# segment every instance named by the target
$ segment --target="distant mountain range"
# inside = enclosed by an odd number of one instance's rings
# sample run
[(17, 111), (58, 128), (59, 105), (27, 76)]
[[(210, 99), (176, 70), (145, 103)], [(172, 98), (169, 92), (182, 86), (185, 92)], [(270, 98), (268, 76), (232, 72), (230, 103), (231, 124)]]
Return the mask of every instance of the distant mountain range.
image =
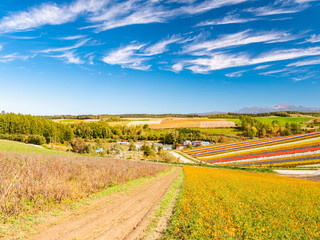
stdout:
[[(272, 106), (264, 106), (260, 107), (258, 106), (246, 107), (234, 112), (234, 113), (253, 114), (263, 113), (276, 112), (294, 111), (299, 112), (320, 112), (320, 108), (310, 107), (302, 106), (298, 106), (283, 104), (278, 104), (280, 105)], [(198, 114), (201, 115), (221, 114), (225, 113), (226, 112), (213, 111), (215, 112), (210, 112)]]

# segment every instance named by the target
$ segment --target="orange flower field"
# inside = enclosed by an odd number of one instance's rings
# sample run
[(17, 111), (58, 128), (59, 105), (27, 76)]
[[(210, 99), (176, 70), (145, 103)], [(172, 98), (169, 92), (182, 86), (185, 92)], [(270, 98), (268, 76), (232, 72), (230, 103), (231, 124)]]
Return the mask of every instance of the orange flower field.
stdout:
[(194, 167), (184, 167), (186, 181), (185, 186), (181, 194), (169, 227), (166, 233), (166, 239), (320, 239), (320, 183), (311, 181), (284, 177), (268, 173), (255, 173), (232, 170), (222, 170)]

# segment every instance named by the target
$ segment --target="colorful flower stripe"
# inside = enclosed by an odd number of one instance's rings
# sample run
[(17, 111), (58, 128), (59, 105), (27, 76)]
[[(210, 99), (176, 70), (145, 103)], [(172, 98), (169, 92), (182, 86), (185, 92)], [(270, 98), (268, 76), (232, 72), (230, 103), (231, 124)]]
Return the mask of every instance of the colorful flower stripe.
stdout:
[[(301, 165), (309, 165), (307, 164), (311, 165), (318, 164), (320, 163), (320, 158), (313, 160), (309, 160), (308, 162), (308, 160), (292, 162), (283, 163), (271, 164), (267, 164), (263, 166), (267, 167), (293, 167)], [(253, 167), (256, 166), (255, 164)]]
[[(297, 162), (300, 161), (298, 162), (304, 161), (315, 160), (320, 159), (320, 155), (312, 157), (308, 157), (293, 159), (280, 160), (274, 161), (269, 161), (263, 162), (262, 166), (263, 165), (267, 164), (271, 165), (281, 163), (289, 163), (287, 162), (293, 163), (297, 161)], [(256, 165), (256, 164), (247, 163), (245, 164), (238, 165), (236, 166), (241, 166)]]
[(277, 156), (286, 154), (290, 154), (302, 152), (308, 152), (313, 151), (320, 150), (320, 145), (315, 145), (317, 146), (305, 147), (290, 149), (282, 150), (269, 152), (265, 152), (257, 154), (244, 155), (240, 157), (225, 158), (219, 159), (215, 161), (209, 161), (210, 163), (221, 162), (234, 161), (238, 160), (254, 158), (261, 157), (266, 157)]
[(272, 158), (268, 158), (262, 159), (257, 160), (257, 159), (249, 161), (237, 161), (233, 163), (227, 162), (229, 163), (223, 164), (220, 165), (232, 165), (239, 166), (247, 164), (251, 164), (260, 165), (269, 162), (276, 162), (274, 161), (285, 162), (296, 161), (299, 159), (301, 160), (307, 158), (313, 158), (315, 159), (320, 158), (320, 151), (316, 151), (318, 152), (310, 152), (310, 154), (298, 154), (294, 156), (293, 155), (284, 157), (283, 155), (281, 158), (275, 158), (277, 157)]
[(267, 146), (255, 148), (253, 149), (241, 150), (233, 152), (218, 154), (213, 156), (197, 157), (200, 159), (204, 161), (206, 161), (218, 159), (235, 157), (242, 156), (250, 154), (256, 154), (265, 152), (269, 152), (282, 150), (293, 149), (301, 146), (306, 147), (314, 146), (320, 144), (320, 136), (319, 138), (313, 139), (307, 139), (292, 143), (284, 143), (273, 146)]
[(216, 146), (204, 147), (200, 147), (195, 149), (189, 150), (183, 150), (183, 152), (185, 152), (189, 154), (189, 153), (198, 152), (204, 151), (212, 149), (218, 149), (224, 147), (234, 146), (245, 143), (259, 142), (267, 139), (258, 139), (256, 140), (246, 141), (233, 143), (227, 144), (223, 144)]
[(309, 136), (310, 137), (316, 135), (320, 136), (320, 132), (314, 132), (312, 133), (295, 135), (291, 136), (281, 137), (270, 139), (263, 139), (247, 141), (239, 142), (240, 143), (225, 144), (217, 146), (213, 146), (200, 148), (191, 150), (183, 151), (191, 155), (197, 153), (206, 152), (212, 150), (216, 150), (223, 149), (234, 146), (248, 145), (249, 144), (263, 142), (269, 142), (282, 140), (286, 139), (297, 138), (305, 136)]
[(214, 161), (209, 161), (209, 163), (221, 163), (234, 161), (248, 159), (254, 159), (262, 157), (268, 157), (285, 155), (289, 154), (302, 153), (307, 152), (320, 150), (320, 146), (319, 145), (316, 147), (310, 147), (298, 149), (294, 149), (285, 151), (281, 151), (265, 153), (257, 154), (249, 156), (245, 156), (241, 157), (226, 159), (222, 159)]
[(282, 138), (280, 139), (278, 138), (274, 140), (270, 140), (260, 142), (253, 144), (247, 145), (249, 144), (242, 144), (236, 147), (231, 148), (227, 148), (225, 147), (220, 149), (214, 150), (205, 151), (197, 153), (191, 153), (190, 155), (194, 156), (197, 155), (205, 155), (214, 153), (227, 150), (233, 150), (247, 147), (256, 146), (260, 146), (265, 144), (268, 145), (272, 144), (276, 144), (280, 142), (291, 142), (296, 140), (299, 139), (299, 140), (312, 138), (320, 136), (320, 133), (316, 134), (311, 134), (300, 136), (302, 135), (295, 135), (294, 137), (286, 138)]
[[(283, 139), (275, 141), (270, 141), (256, 144), (252, 145), (247, 145), (233, 148), (229, 148), (221, 150), (210, 151), (210, 152), (194, 154), (189, 154), (195, 157), (200, 156), (210, 156), (216, 154), (229, 152), (237, 150), (248, 149), (250, 149), (263, 146), (270, 146), (275, 145), (281, 143), (287, 143), (299, 140), (307, 139), (315, 137), (316, 136), (312, 135), (310, 136), (304, 136), (297, 138), (298, 137), (287, 139)], [(320, 136), (320, 134), (318, 135)]]

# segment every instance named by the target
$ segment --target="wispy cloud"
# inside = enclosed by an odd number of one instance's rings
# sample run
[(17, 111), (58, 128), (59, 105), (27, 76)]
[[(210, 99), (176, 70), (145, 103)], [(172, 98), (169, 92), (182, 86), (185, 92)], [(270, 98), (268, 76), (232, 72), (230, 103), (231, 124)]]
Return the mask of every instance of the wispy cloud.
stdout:
[(213, 54), (209, 57), (203, 57), (190, 60), (186, 60), (179, 62), (180, 70), (181, 71), (185, 68), (189, 69), (195, 73), (208, 73), (212, 71), (221, 69), (259, 64), (263, 63), (279, 61), (294, 59), (302, 57), (313, 56), (320, 55), (320, 47), (309, 47), (311, 48), (289, 49), (272, 51), (261, 54), (258, 56), (253, 58), (248, 55), (243, 53), (237, 54), (233, 54), (219, 53)]
[(14, 12), (7, 16), (3, 17), (0, 21), (0, 32), (11, 32), (28, 31), (40, 27), (44, 25), (58, 25), (74, 21), (80, 14), (86, 13), (95, 12), (101, 9), (110, 0), (77, 0), (68, 5), (69, 4), (65, 4), (59, 5), (55, 3), (45, 3), (35, 7), (29, 9), (25, 11)]
[(283, 42), (292, 40), (297, 38), (289, 33), (272, 31), (270, 32), (253, 32), (249, 30), (244, 31), (233, 34), (224, 35), (214, 40), (204, 41), (200, 42), (196, 40), (196, 41), (190, 44), (185, 46), (183, 52), (186, 53), (190, 53), (194, 55), (202, 55), (209, 54), (213, 50), (222, 49), (255, 43), (268, 43)]
[(239, 4), (250, 0), (206, 0), (201, 2), (190, 0), (167, 1), (165, 5), (160, 1), (152, 1), (130, 0), (122, 1), (100, 0), (76, 0), (68, 4), (45, 3), (28, 9), (24, 11), (20, 11), (11, 13), (0, 20), (0, 32), (11, 32), (28, 31), (46, 25), (59, 25), (75, 21), (80, 16), (84, 16), (85, 19), (92, 24), (86, 27), (93, 28), (98, 32), (120, 27), (137, 24), (141, 24), (165, 22), (176, 17), (185, 16), (204, 13), (213, 9), (225, 6)]
[(262, 65), (255, 67), (254, 70), (259, 70), (268, 68), (272, 65)]
[(87, 37), (86, 35), (76, 35), (72, 36), (69, 36), (56, 38), (59, 40), (76, 40), (81, 39)]
[(38, 53), (46, 53), (61, 52), (65, 52), (71, 50), (76, 49), (85, 45), (90, 39), (89, 38), (87, 39), (82, 40), (75, 44), (70, 46), (57, 48), (50, 48), (38, 51)]
[(286, 71), (286, 69), (281, 69), (279, 70), (275, 70), (264, 72), (259, 73), (259, 75), (262, 75), (267, 76), (276, 74), (281, 73)]
[(44, 25), (57, 25), (65, 23), (73, 20), (76, 16), (66, 9), (68, 8), (66, 6), (60, 7), (56, 4), (43, 4), (39, 7), (29, 9), (31, 10), (18, 12), (6, 17), (2, 18), (0, 22), (0, 32), (12, 32), (28, 30)]
[(5, 56), (0, 56), (0, 62), (2, 63), (6, 63), (11, 62), (17, 60), (21, 60), (23, 61), (28, 59), (29, 58), (31, 57), (27, 56), (23, 56), (18, 54), (20, 53), (11, 53), (13, 54), (3, 55)]
[(304, 5), (302, 6), (287, 8), (277, 8), (273, 6), (267, 6), (256, 8), (254, 8), (248, 9), (248, 12), (252, 12), (253, 13), (257, 16), (264, 16), (273, 15), (286, 14), (290, 14), (300, 12), (306, 9), (308, 7)]
[(230, 77), (239, 77), (243, 76), (243, 73), (249, 71), (247, 70), (241, 70), (239, 71), (234, 72), (226, 74), (225, 75), (225, 76)]
[(181, 40), (181, 37), (176, 35), (174, 35), (168, 39), (164, 40), (162, 40), (147, 48), (144, 51), (145, 54), (150, 56), (160, 54), (165, 52), (168, 51), (168, 45), (179, 41)]
[(210, 20), (204, 21), (196, 25), (197, 26), (205, 26), (218, 25), (235, 24), (240, 23), (244, 23), (252, 21), (259, 20), (258, 18), (241, 18), (239, 14), (235, 14), (237, 15), (230, 15), (223, 17), (225, 18), (220, 19)]
[(291, 14), (303, 11), (312, 5), (308, 4), (308, 3), (314, 1), (312, 0), (277, 0), (272, 4), (268, 4), (270, 5), (254, 8), (250, 8), (246, 10), (246, 11), (254, 13), (257, 16), (265, 16), (274, 15), (287, 14)]
[(147, 58), (140, 55), (138, 51), (142, 49), (145, 45), (146, 44), (130, 44), (132, 45), (125, 46), (111, 52), (102, 59), (102, 61), (108, 64), (113, 65), (119, 65), (123, 68), (129, 68), (139, 70), (147, 70), (152, 66), (150, 65), (146, 65), (145, 62)]
[(158, 55), (168, 51), (168, 45), (184, 40), (180, 36), (174, 35), (169, 38), (160, 41), (152, 45), (142, 44), (137, 44), (135, 43), (118, 49), (111, 52), (103, 58), (103, 62), (113, 65), (119, 65), (123, 68), (128, 68), (140, 70), (147, 70), (152, 66), (146, 63), (147, 61), (152, 59), (152, 56)]
[(70, 52), (66, 52), (60, 55), (51, 55), (50, 57), (61, 59), (65, 62), (69, 64), (83, 64), (84, 62), (80, 57), (76, 55), (73, 51), (68, 51)]
[(317, 34), (313, 34), (312, 36), (311, 34), (311, 37), (305, 41), (308, 42), (315, 43), (320, 42), (320, 34), (316, 35)]
[(21, 40), (28, 40), (40, 38), (40, 36), (8, 36), (11, 38)]
[[(218, 8), (229, 5), (233, 5), (248, 1), (249, 0), (206, 0), (201, 2), (193, 1), (167, 1), (167, 5), (161, 4), (161, 1), (150, 1), (128, 0), (124, 2), (117, 2), (108, 8), (105, 9), (100, 13), (88, 18), (88, 20), (94, 24), (84, 28), (94, 28), (96, 32), (106, 31), (115, 28), (139, 24), (159, 23), (166, 22), (172, 19), (183, 16), (192, 16), (195, 14), (200, 14)], [(176, 5), (170, 5), (170, 3), (174, 3)], [(182, 3), (182, 7), (178, 5)]]
[(202, 2), (201, 3), (189, 5), (189, 6), (182, 7), (177, 11), (185, 14), (190, 14), (190, 15), (203, 13), (213, 9), (222, 8), (220, 7), (234, 5), (239, 4), (245, 2), (247, 2), (247, 0), (206, 0)]
[(316, 58), (314, 59), (310, 59), (299, 61), (292, 63), (291, 63), (286, 66), (293, 66), (298, 67), (302, 66), (319, 65), (320, 63), (320, 58)]

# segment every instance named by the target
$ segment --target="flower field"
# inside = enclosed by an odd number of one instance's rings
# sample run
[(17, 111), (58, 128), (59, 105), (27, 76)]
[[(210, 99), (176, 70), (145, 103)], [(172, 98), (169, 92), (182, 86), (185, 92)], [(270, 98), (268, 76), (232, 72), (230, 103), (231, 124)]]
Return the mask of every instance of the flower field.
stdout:
[(180, 196), (169, 226), (166, 233), (166, 239), (320, 239), (320, 191), (320, 183), (311, 181), (284, 177), (273, 174), (263, 173), (253, 173), (231, 170), (223, 170), (194, 167), (184, 167), (186, 181), (185, 186)]
[(310, 133), (290, 136), (268, 139), (263, 139), (247, 141), (210, 147), (201, 148), (185, 151), (188, 154), (201, 160), (212, 164), (219, 165), (244, 166), (288, 167), (294, 167), (299, 165), (314, 164), (320, 163), (320, 132)]

